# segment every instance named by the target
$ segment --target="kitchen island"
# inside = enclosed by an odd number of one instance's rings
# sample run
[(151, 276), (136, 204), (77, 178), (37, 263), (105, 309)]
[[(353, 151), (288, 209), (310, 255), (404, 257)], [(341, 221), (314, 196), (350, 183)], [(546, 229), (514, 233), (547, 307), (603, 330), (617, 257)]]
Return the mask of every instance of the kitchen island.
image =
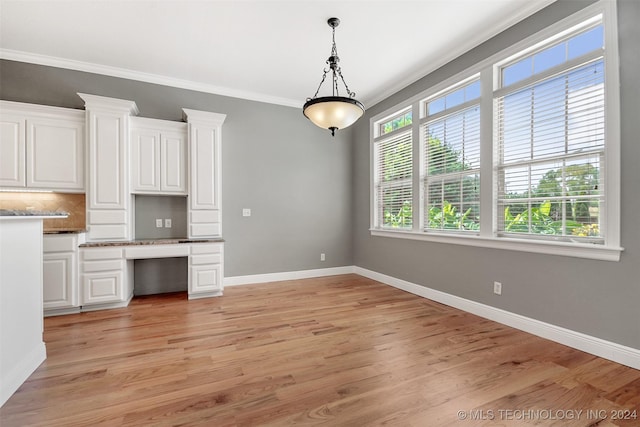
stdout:
[(66, 216), (66, 212), (0, 210), (0, 406), (4, 404), (9, 398), (46, 358), (46, 350), (43, 338), (43, 219)]

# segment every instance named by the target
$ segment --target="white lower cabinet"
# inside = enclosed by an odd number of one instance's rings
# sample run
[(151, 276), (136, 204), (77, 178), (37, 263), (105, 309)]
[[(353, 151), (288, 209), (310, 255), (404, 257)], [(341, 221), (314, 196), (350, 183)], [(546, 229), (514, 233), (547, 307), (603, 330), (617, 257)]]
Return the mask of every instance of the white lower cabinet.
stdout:
[(43, 239), (43, 306), (45, 315), (67, 314), (79, 311), (78, 272), (78, 234), (73, 234), (63, 235), (45, 235)]
[(43, 290), (44, 306), (45, 310), (52, 308), (63, 308), (72, 307), (77, 305), (77, 293), (73, 287), (75, 276), (73, 271), (75, 264), (73, 254), (45, 254), (43, 257)]
[(127, 263), (123, 256), (123, 248), (85, 248), (80, 249), (82, 267), (81, 280), (82, 301), (83, 311), (89, 306), (96, 306), (109, 305), (104, 307), (93, 307), (97, 308), (113, 308), (126, 306), (133, 295), (133, 285), (127, 278)]
[(123, 295), (123, 275), (122, 270), (115, 270), (106, 272), (90, 273), (83, 274), (83, 305), (94, 304), (99, 304), (117, 302), (121, 302)]
[(223, 266), (222, 262), (223, 256), (223, 243), (199, 243), (191, 245), (191, 250), (189, 259), (188, 286), (189, 299), (195, 299), (222, 295), (223, 289)]

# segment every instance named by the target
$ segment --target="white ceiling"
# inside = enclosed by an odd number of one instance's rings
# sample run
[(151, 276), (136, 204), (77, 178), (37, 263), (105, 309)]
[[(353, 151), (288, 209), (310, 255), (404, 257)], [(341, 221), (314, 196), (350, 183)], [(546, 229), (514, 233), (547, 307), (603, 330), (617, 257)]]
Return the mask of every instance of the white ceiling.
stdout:
[[(8, 59), (87, 71), (285, 105), (300, 106), (316, 92), (331, 46), (331, 30), (325, 22), (331, 16), (340, 17), (341, 23), (335, 33), (343, 74), (350, 88), (368, 107), (554, 1), (550, 0), (439, 0), (407, 1), (322, 1), (307, 0), (287, 1), (258, 0), (212, 1), (65, 0), (32, 1), (0, 0), (0, 57)], [(320, 95), (328, 94), (330, 87), (326, 82)]]

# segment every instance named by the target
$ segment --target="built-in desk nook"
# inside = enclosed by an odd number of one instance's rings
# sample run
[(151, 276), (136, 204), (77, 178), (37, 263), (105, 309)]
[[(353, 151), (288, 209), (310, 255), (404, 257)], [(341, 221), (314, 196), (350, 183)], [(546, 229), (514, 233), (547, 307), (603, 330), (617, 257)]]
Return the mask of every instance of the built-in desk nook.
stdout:
[(80, 245), (80, 284), (83, 297), (82, 311), (122, 307), (127, 305), (133, 296), (134, 284), (134, 274), (133, 261), (139, 259), (188, 257), (188, 293), (189, 299), (212, 297), (221, 295), (223, 290), (223, 239), (214, 238), (212, 239), (151, 239), (128, 241), (84, 243)]
[[(135, 101), (78, 93), (85, 105), (83, 110), (0, 100), (0, 126), (2, 130), (0, 192), (7, 193), (0, 200), (0, 385), (0, 406), (46, 357), (43, 339), (43, 316), (60, 315), (126, 306), (134, 295), (134, 260), (186, 258), (187, 292), (190, 299), (220, 296), (223, 290), (223, 255), (221, 193), (222, 126), (226, 116), (218, 113), (187, 109), (181, 111), (182, 120), (173, 121), (137, 116), (139, 111)], [(135, 240), (140, 237), (158, 237), (162, 239)], [(51, 222), (48, 231), (43, 226), (43, 220)], [(168, 238), (176, 235), (187, 237), (183, 239)], [(62, 224), (61, 217), (70, 219)]]

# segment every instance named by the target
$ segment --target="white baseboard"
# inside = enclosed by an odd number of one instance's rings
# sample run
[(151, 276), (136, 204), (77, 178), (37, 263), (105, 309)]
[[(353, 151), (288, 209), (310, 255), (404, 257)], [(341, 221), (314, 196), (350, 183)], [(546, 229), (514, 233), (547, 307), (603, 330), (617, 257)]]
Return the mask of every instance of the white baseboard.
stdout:
[(224, 277), (224, 285), (229, 286), (290, 280), (354, 273), (414, 294), (503, 324), (559, 343), (640, 370), (640, 349), (636, 349), (527, 317), (443, 292), (380, 273), (370, 270), (355, 266), (345, 266), (332, 268), (252, 275), (229, 277)]
[(564, 328), (483, 304), (439, 291), (386, 275), (370, 270), (355, 266), (353, 272), (360, 275), (443, 304), (471, 313), (562, 344), (640, 370), (640, 350), (615, 343)]
[(344, 266), (342, 267), (338, 267), (319, 269), (306, 270), (286, 272), (273, 273), (250, 275), (242, 276), (224, 277), (224, 287), (231, 286), (261, 283), (283, 281), (337, 275), (354, 273), (354, 266)]
[(3, 377), (0, 383), (0, 408), (39, 366), (46, 358), (46, 350), (45, 343), (41, 342), (28, 353), (20, 362), (17, 366), (14, 366), (8, 373), (2, 372), (7, 377)]

